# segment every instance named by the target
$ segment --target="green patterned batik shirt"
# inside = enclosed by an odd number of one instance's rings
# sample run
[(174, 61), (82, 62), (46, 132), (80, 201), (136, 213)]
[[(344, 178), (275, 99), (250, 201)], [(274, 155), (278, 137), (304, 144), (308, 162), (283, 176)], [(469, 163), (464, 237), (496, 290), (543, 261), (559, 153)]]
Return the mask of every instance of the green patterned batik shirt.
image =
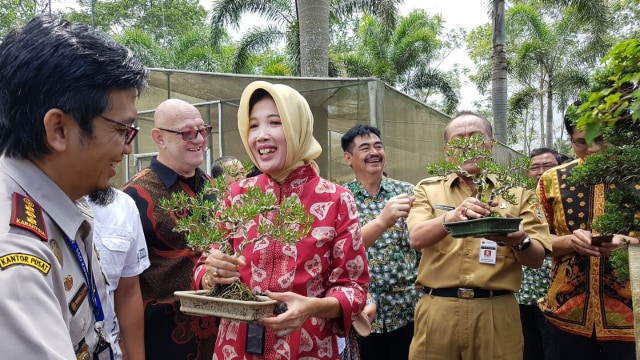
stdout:
[(520, 290), (516, 295), (519, 304), (524, 305), (537, 305), (537, 300), (543, 297), (547, 294), (549, 283), (551, 267), (551, 258), (545, 257), (543, 264), (540, 268), (534, 269), (523, 266), (521, 286)]
[[(414, 285), (416, 279), (420, 253), (410, 248), (408, 231), (405, 219), (398, 219), (395, 225), (384, 232), (367, 251), (370, 276), (370, 290), (377, 305), (377, 314), (372, 326), (372, 332), (379, 333), (392, 331), (404, 326), (413, 321), (414, 308), (421, 295)], [(414, 186), (409, 183), (383, 177), (378, 193), (372, 197), (356, 179), (344, 185), (354, 194), (362, 226), (375, 219), (382, 211), (388, 199), (401, 194), (413, 195)]]

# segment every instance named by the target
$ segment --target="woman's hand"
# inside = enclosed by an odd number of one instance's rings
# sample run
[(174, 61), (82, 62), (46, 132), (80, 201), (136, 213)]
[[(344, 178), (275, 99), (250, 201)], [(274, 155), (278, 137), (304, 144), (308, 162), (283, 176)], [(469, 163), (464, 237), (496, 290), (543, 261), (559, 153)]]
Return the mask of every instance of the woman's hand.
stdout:
[(265, 294), (272, 299), (286, 303), (287, 311), (274, 317), (262, 318), (258, 321), (265, 326), (275, 331), (276, 335), (281, 337), (286, 336), (299, 329), (310, 316), (312, 316), (314, 309), (313, 300), (318, 300), (314, 298), (310, 298), (291, 292), (276, 293), (268, 291)]
[(376, 315), (377, 309), (377, 305), (375, 302), (371, 302), (367, 304), (366, 304), (363, 310), (363, 312), (367, 317), (370, 323), (372, 323)]
[(208, 289), (217, 284), (230, 284), (236, 281), (240, 280), (240, 274), (238, 268), (246, 265), (245, 260), (243, 256), (237, 257), (226, 254), (217, 249), (214, 248), (209, 250), (209, 254), (205, 262), (207, 271), (202, 280), (202, 287)]

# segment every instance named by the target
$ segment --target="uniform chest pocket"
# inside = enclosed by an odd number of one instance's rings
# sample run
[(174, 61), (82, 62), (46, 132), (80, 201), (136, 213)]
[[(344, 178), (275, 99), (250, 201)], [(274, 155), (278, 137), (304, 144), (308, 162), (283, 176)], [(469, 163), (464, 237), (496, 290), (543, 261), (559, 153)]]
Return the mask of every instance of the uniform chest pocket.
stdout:
[(111, 284), (117, 284), (126, 260), (126, 256), (131, 246), (131, 242), (125, 239), (114, 237), (101, 237), (96, 245), (100, 254), (100, 261), (106, 276)]

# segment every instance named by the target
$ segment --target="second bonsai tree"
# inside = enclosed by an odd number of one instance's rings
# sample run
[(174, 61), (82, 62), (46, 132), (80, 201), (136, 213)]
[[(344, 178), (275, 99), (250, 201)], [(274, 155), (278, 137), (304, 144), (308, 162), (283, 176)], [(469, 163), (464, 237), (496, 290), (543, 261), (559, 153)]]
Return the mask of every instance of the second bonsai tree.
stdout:
[[(227, 254), (239, 257), (247, 246), (268, 238), (290, 246), (306, 236), (310, 231), (313, 218), (295, 196), (285, 198), (279, 203), (275, 195), (269, 192), (263, 192), (259, 187), (249, 187), (247, 192), (225, 203), (225, 199), (228, 195), (224, 177), (219, 177), (212, 183), (206, 184), (204, 190), (196, 196), (192, 197), (182, 192), (172, 194), (171, 199), (163, 199), (161, 206), (168, 211), (179, 214), (174, 231), (186, 233), (186, 241), (190, 247), (208, 250), (214, 247)], [(211, 288), (208, 295), (228, 299), (261, 301), (241, 280), (229, 285), (217, 285)], [(232, 245), (231, 238), (240, 236), (244, 239), (235, 251)], [(256, 225), (257, 235), (249, 241), (248, 230)]]
[[(531, 162), (526, 156), (513, 158), (509, 164), (501, 165), (494, 158), (495, 139), (486, 139), (482, 134), (475, 134), (467, 138), (454, 138), (447, 142), (444, 159), (438, 162), (428, 165), (427, 173), (434, 176), (446, 176), (452, 173), (457, 173), (472, 180), (476, 187), (476, 198), (485, 203), (490, 204), (495, 199), (499, 197), (510, 204), (517, 205), (517, 200), (510, 190), (516, 187), (531, 189), (535, 186), (535, 179), (526, 176), (525, 172)], [(464, 231), (459, 233), (452, 229), (452, 237), (463, 237), (468, 235), (481, 236), (492, 234), (491, 229), (476, 229), (470, 233)], [(460, 165), (472, 160), (480, 171), (476, 173), (470, 173), (462, 169)], [(513, 223), (514, 228), (506, 228), (496, 233), (505, 233), (510, 230), (517, 231), (518, 220), (507, 221)], [(498, 211), (492, 211), (490, 217), (501, 217)], [(489, 179), (489, 175), (495, 176), (496, 181), (492, 183)], [(455, 226), (460, 224), (446, 224)]]

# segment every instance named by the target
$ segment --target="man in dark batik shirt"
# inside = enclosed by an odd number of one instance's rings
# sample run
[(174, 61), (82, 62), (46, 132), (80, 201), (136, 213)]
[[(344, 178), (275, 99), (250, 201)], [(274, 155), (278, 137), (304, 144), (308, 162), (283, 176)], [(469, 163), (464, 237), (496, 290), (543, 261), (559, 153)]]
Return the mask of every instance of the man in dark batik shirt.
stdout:
[(157, 158), (152, 159), (150, 166), (142, 170), (123, 187), (123, 191), (134, 199), (139, 211), (149, 252), (151, 266), (139, 276), (145, 309), (145, 347), (147, 360), (182, 359), (211, 359), (217, 331), (214, 318), (189, 316), (180, 312), (178, 300), (173, 291), (191, 290), (192, 269), (202, 253), (188, 247), (183, 233), (172, 232), (178, 217), (185, 217), (186, 213), (162, 211), (159, 207), (160, 199), (170, 197), (173, 193), (182, 191), (194, 197), (210, 179), (199, 167), (203, 163), (206, 140), (212, 128), (205, 124), (199, 111), (193, 106), (181, 100), (169, 99), (160, 104), (156, 110), (154, 118), (155, 128), (150, 132), (159, 149)]

